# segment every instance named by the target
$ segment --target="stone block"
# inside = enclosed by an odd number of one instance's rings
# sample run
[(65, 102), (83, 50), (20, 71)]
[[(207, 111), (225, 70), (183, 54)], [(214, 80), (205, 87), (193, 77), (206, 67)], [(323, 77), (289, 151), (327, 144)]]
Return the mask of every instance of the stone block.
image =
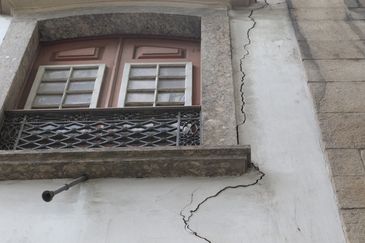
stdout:
[(340, 206), (340, 208), (365, 208), (365, 176), (335, 176), (334, 179), (335, 186)]
[(299, 8), (297, 9), (292, 9), (290, 10), (291, 14), (297, 22), (298, 21), (307, 20), (311, 21), (316, 20), (346, 20), (347, 16), (347, 11), (343, 8)]
[(365, 81), (365, 60), (304, 60), (305, 69), (306, 69), (309, 81)]
[(331, 165), (332, 172), (334, 176), (364, 176), (365, 174), (364, 170), (364, 166), (361, 159), (359, 150), (353, 149), (330, 149), (326, 150), (328, 157), (329, 161)]
[(325, 144), (326, 148), (365, 148), (365, 113), (319, 113), (318, 116), (322, 133), (323, 140)]
[(324, 93), (320, 94), (321, 99), (319, 102), (319, 112), (365, 112), (365, 82), (332, 82), (325, 84), (324, 88), (319, 89)]
[(202, 97), (203, 145), (232, 145), (237, 144), (236, 122), (232, 68), (232, 61), (230, 39), (230, 30), (228, 17), (223, 15), (217, 16), (203, 16), (202, 21), (201, 62), (210, 65), (202, 65), (201, 69), (202, 77)]
[(349, 13), (347, 13), (350, 19), (355, 20), (365, 20), (365, 8), (363, 7), (359, 8), (351, 8), (346, 11)]
[(0, 151), (0, 180), (16, 180), (66, 178), (71, 178), (86, 174), (91, 178), (98, 178), (119, 177), (123, 178), (158, 177), (205, 176), (238, 176), (245, 172), (247, 167), (251, 163), (250, 159), (251, 151), (249, 146), (240, 146), (213, 146), (155, 147), (115, 148), (97, 149), (68, 149), (9, 151)]
[(0, 113), (6, 109), (12, 108), (14, 101), (19, 96), (9, 94), (14, 94), (20, 90), (26, 77), (27, 77), (28, 71), (34, 59), (34, 54), (36, 53), (38, 45), (38, 34), (36, 22), (31, 20), (25, 21), (20, 21), (16, 19), (13, 19), (1, 45), (0, 52), (0, 71), (1, 75), (0, 90)]
[(109, 14), (94, 14), (74, 16), (59, 18), (51, 18), (38, 21), (40, 37), (40, 41), (51, 41), (67, 39), (109, 35), (124, 35), (129, 34), (165, 36), (196, 38), (200, 38), (201, 30), (201, 24), (200, 17), (193, 16), (151, 13), (111, 13)]
[(345, 5), (344, 4), (343, 0), (305, 0), (307, 1), (299, 0), (288, 0), (288, 4), (289, 8), (322, 8), (320, 7), (327, 8), (331, 8), (342, 7)]
[(358, 8), (365, 7), (365, 0), (344, 0), (345, 3), (347, 7), (352, 8)]
[(346, 59), (365, 58), (365, 40), (355, 41), (335, 41), (329, 40), (327, 41), (299, 41), (299, 45), (301, 50), (303, 60), (304, 59)]
[(326, 84), (328, 83), (324, 82), (312, 82), (308, 83), (315, 105), (316, 109), (316, 111), (319, 111), (320, 105), (321, 100), (322, 100), (324, 93), (325, 95)]
[(354, 243), (364, 243), (365, 241), (365, 209), (353, 209), (349, 210), (341, 210), (343, 221), (344, 222), (347, 235), (349, 242)]
[(300, 40), (336, 40), (340, 41), (347, 40), (361, 40), (365, 39), (365, 22), (359, 21), (336, 21), (326, 20), (324, 21), (301, 21), (297, 22), (297, 31), (301, 34), (296, 37)]

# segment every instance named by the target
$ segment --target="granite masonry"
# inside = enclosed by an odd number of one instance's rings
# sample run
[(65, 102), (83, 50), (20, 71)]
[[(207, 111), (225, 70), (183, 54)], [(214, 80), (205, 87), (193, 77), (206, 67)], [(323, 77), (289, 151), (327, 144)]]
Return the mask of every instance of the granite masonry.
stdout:
[(349, 243), (365, 243), (365, 175), (364, 171), (365, 127), (365, 48), (364, 44), (365, 36), (365, 2), (348, 0), (310, 0), (306, 1), (294, 0), (289, 0), (289, 6), (297, 34), (302, 54), (302, 58), (307, 71), (308, 83), (312, 93), (317, 110), (325, 149), (331, 166), (333, 180), (345, 229)]

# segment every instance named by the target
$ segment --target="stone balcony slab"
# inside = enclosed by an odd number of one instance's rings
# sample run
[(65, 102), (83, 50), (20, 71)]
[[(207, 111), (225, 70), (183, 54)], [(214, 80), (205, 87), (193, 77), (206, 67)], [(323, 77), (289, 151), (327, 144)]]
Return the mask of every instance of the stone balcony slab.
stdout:
[(250, 163), (250, 147), (237, 145), (235, 146), (197, 146), (175, 147), (115, 148), (75, 150), (67, 150), (63, 149), (47, 150), (0, 151), (0, 180), (10, 180), (19, 179), (23, 180), (34, 179), (71, 178), (86, 174), (91, 178), (122, 177), (120, 178), (163, 177), (198, 176), (237, 176), (243, 174)]

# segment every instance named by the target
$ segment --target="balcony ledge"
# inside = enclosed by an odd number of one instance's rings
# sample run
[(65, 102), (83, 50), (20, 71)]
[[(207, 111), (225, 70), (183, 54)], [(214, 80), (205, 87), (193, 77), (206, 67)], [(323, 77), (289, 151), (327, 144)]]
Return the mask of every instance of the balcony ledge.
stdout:
[(243, 174), (250, 162), (250, 146), (232, 145), (234, 146), (196, 146), (172, 147), (116, 148), (82, 149), (56, 149), (44, 150), (0, 151), (0, 180), (19, 180), (42, 179), (69, 178), (77, 177), (83, 174), (87, 174), (91, 178), (108, 178), (112, 177), (121, 178), (168, 177), (195, 176), (237, 176)]

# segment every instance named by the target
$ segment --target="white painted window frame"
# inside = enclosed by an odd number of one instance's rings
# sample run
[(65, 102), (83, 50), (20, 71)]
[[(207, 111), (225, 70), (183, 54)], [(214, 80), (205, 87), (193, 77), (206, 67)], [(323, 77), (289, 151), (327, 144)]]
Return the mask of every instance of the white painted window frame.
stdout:
[[(105, 71), (106, 64), (80, 64), (76, 65), (40, 65), (37, 72), (36, 76), (29, 94), (25, 105), (25, 109), (32, 109), (33, 103), (38, 91), (40, 85), (42, 81), (42, 78), (47, 68), (48, 69), (56, 70), (59, 69), (65, 69), (69, 68), (70, 72), (67, 79), (63, 93), (63, 97), (65, 96), (68, 87), (71, 80), (71, 75), (74, 68), (98, 68), (90, 103), (89, 108), (96, 108), (99, 99), (100, 91)], [(62, 100), (58, 109), (62, 109), (63, 102)], [(47, 107), (44, 108), (47, 109)], [(56, 108), (51, 108), (54, 109)]]
[(180, 66), (185, 65), (185, 97), (184, 106), (192, 106), (192, 89), (193, 75), (192, 71), (193, 67), (192, 62), (154, 62), (156, 63), (150, 62), (152, 63), (125, 63), (123, 73), (122, 82), (119, 94), (118, 107), (125, 107), (128, 88), (128, 84), (130, 79), (130, 73), (131, 67), (140, 66), (151, 66), (155, 65), (156, 67), (155, 79), (155, 83), (153, 107), (156, 107), (157, 99), (158, 88), (159, 74), (159, 70), (160, 66), (170, 66), (168, 67), (176, 66)]

